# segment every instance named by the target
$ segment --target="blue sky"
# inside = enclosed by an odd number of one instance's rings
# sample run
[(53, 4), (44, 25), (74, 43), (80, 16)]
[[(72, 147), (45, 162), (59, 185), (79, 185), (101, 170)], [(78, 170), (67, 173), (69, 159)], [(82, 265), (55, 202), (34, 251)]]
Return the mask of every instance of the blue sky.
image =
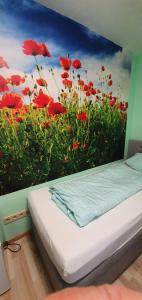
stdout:
[[(61, 83), (61, 69), (59, 63), (59, 57), (69, 54), (71, 59), (80, 59), (82, 64), (82, 69), (80, 70), (82, 79), (86, 80), (84, 70), (88, 69), (88, 80), (92, 80), (97, 87), (98, 77), (102, 64), (106, 67), (107, 72), (113, 74), (113, 93), (119, 97), (127, 99), (130, 74), (130, 64), (131, 60), (129, 54), (125, 50), (108, 40), (100, 36), (96, 33), (81, 25), (41, 5), (33, 0), (0, 0), (0, 56), (4, 57), (10, 67), (9, 71), (6, 68), (0, 69), (0, 74), (7, 78), (12, 74), (30, 73), (28, 79), (33, 73), (36, 79), (37, 77), (34, 57), (25, 55), (22, 51), (23, 40), (32, 39), (38, 42), (45, 42), (52, 56), (52, 57), (48, 59), (48, 66), (53, 67), (56, 75), (56, 80), (60, 86)], [(55, 99), (57, 96), (57, 92), (55, 89), (55, 85), (49, 73), (49, 68), (47, 68), (47, 57), (46, 59), (41, 56), (37, 56), (38, 63), (42, 64), (44, 76), (48, 78), (51, 94), (55, 94)], [(103, 91), (108, 92), (108, 88)]]
[[(118, 52), (122, 50), (121, 48), (108, 40), (94, 33), (85, 27), (43, 6), (32, 0), (0, 0), (0, 36), (3, 41), (3, 48), (9, 47), (8, 51), (11, 52), (12, 67), (14, 67), (14, 63), (12, 59), (12, 52), (15, 52), (14, 42), (19, 44), (19, 51), (21, 55), (21, 46), (24, 39), (34, 39), (40, 42), (46, 42), (52, 55), (49, 63), (57, 67), (58, 63), (58, 57), (70, 54), (72, 58), (75, 55), (78, 55), (80, 59), (82, 56), (93, 57), (100, 59), (114, 56)], [(27, 63), (21, 65), (23, 71), (29, 71), (32, 66), (32, 60), (28, 58)], [(10, 39), (11, 41), (11, 47), (10, 44)]]

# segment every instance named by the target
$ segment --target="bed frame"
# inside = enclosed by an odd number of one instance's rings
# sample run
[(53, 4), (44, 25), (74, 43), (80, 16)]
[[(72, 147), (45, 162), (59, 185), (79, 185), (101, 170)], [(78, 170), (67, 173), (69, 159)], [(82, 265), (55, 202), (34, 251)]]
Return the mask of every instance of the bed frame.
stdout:
[(138, 140), (130, 140), (128, 144), (128, 150), (127, 157), (130, 157), (136, 153), (142, 153), (142, 141)]
[(104, 261), (87, 275), (78, 281), (72, 284), (69, 284), (64, 281), (59, 274), (50, 259), (45, 248), (35, 227), (34, 228), (34, 235), (36, 243), (38, 247), (46, 269), (47, 270), (47, 274), (52, 286), (55, 291), (68, 287), (78, 286), (82, 286), (97, 285), (107, 283), (111, 283), (117, 279), (133, 262), (142, 252), (142, 229), (128, 242), (110, 257)]
[[(111, 283), (117, 279), (130, 265), (142, 252), (142, 227), (137, 234), (118, 250), (110, 257), (104, 261), (87, 275), (78, 281), (72, 284), (66, 283), (60, 276), (58, 272), (53, 264), (50, 259), (40, 237), (37, 230), (33, 224), (33, 230), (36, 242), (44, 262), (44, 264), (47, 270), (48, 277), (54, 289), (55, 290), (59, 290), (66, 287), (79, 286), (97, 285), (107, 283)], [(138, 152), (142, 152), (142, 141), (136, 141), (132, 140), (134, 141), (129, 141), (128, 152), (128, 157)]]

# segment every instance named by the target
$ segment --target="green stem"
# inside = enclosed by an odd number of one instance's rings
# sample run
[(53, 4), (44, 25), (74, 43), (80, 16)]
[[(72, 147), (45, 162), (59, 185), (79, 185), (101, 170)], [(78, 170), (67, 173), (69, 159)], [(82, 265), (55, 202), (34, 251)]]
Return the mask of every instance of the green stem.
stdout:
[(87, 70), (83, 70), (85, 71), (86, 82), (88, 83), (88, 79)]
[[(36, 66), (40, 79), (44, 79), (41, 73), (40, 68), (38, 64), (38, 62), (36, 56), (34, 56), (36, 64)], [(48, 89), (47, 84), (45, 87), (50, 97), (50, 93)]]
[[(60, 93), (60, 90), (58, 86), (57, 81), (55, 77), (53, 69), (51, 67), (51, 74), (57, 89), (58, 93)], [(48, 67), (50, 71), (50, 67), (47, 60), (46, 61), (47, 69)]]
[(35, 61), (37, 70), (40, 78), (42, 78), (41, 73), (39, 68), (38, 63), (36, 56), (34, 56)]

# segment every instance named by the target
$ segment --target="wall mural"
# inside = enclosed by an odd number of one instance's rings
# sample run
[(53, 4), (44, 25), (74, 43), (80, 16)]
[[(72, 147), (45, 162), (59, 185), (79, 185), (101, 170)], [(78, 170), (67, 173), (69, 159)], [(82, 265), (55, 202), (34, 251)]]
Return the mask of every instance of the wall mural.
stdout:
[(130, 73), (130, 58), (126, 51), (108, 40), (91, 31), (87, 28), (31, 0), (0, 0), (0, 195), (33, 185), (100, 165), (123, 157), (123, 153), (128, 102), (128, 88)]

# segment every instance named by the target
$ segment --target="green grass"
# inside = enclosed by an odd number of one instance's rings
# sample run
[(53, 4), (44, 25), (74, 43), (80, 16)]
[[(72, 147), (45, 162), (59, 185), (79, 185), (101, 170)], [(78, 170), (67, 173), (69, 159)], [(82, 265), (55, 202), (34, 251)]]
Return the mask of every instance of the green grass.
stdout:
[[(60, 100), (66, 109), (66, 113), (49, 116), (47, 112), (47, 107), (34, 109), (32, 105), (26, 106), (18, 110), (7, 108), (0, 109), (0, 195), (11, 192), (63, 176), (77, 172), (119, 159), (123, 157), (123, 151), (125, 135), (126, 119), (126, 113), (118, 108), (117, 101), (114, 106), (110, 106), (110, 99), (106, 97), (100, 97), (99, 101), (94, 101), (92, 96), (84, 98), (80, 103), (79, 99), (70, 99)], [(79, 112), (86, 112), (87, 118), (84, 122), (76, 118)], [(22, 118), (23, 122), (17, 122), (15, 118)], [(76, 149), (73, 148), (73, 144), (77, 144)]]

